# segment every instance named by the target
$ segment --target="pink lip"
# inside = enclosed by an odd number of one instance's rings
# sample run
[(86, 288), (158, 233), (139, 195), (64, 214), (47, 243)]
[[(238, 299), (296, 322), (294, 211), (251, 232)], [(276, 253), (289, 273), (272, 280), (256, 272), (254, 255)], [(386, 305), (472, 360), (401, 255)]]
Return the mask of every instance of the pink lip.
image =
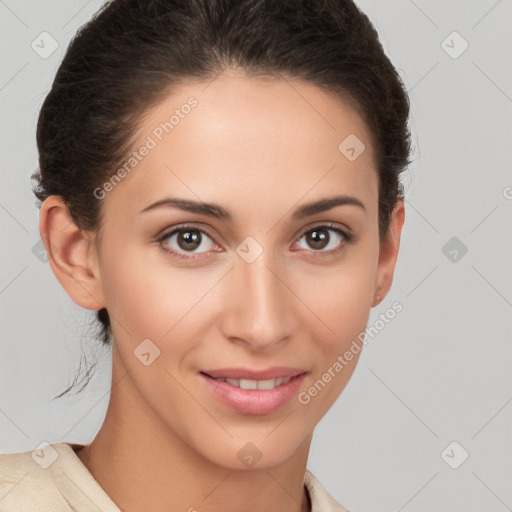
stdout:
[[(226, 382), (220, 381), (201, 372), (200, 376), (213, 396), (222, 403), (243, 414), (260, 415), (272, 413), (289, 402), (292, 397), (296, 396), (305, 377), (306, 373), (295, 374), (288, 383), (276, 387), (270, 390), (247, 390), (239, 388)], [(275, 377), (260, 378), (252, 378), (252, 380), (264, 380)], [(242, 377), (226, 377), (229, 378), (244, 378)], [(247, 375), (246, 371), (243, 375)], [(280, 374), (277, 377), (284, 375)]]
[(272, 367), (262, 370), (255, 370), (247, 368), (229, 368), (206, 370), (202, 370), (201, 372), (211, 377), (216, 378), (248, 379), (249, 380), (267, 380), (281, 377), (285, 378), (289, 377), (293, 377), (306, 372), (306, 370), (288, 367)]

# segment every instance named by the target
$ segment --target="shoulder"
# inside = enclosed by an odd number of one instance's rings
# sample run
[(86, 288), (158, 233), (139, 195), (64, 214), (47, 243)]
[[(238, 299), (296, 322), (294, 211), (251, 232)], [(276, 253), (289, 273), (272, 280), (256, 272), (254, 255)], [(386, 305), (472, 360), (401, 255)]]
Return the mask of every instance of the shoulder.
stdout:
[(0, 512), (6, 512), (16, 510), (17, 512), (50, 510), (67, 512), (72, 510), (64, 498), (55, 482), (54, 462), (59, 455), (59, 447), (55, 445), (47, 445), (40, 449), (18, 453), (0, 454)]
[(311, 498), (311, 512), (351, 512), (345, 508), (334, 499), (323, 486), (318, 479), (314, 476), (312, 472), (307, 469), (306, 470), (304, 482)]
[(77, 455), (72, 444), (63, 442), (52, 444), (45, 444), (35, 450), (18, 453), (13, 453), (0, 455), (0, 512), (75, 512), (79, 510), (95, 510), (103, 512), (120, 512), (120, 510), (102, 488)]

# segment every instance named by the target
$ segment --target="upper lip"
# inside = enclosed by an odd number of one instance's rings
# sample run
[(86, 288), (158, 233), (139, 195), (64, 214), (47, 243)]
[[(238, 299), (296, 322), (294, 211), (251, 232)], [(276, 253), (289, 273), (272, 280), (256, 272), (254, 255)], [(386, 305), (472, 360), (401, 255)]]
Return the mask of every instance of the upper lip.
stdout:
[(250, 380), (264, 380), (273, 379), (281, 377), (285, 378), (290, 377), (294, 377), (303, 373), (306, 373), (306, 370), (289, 367), (272, 367), (267, 369), (259, 370), (244, 368), (231, 368), (213, 369), (201, 370), (201, 372), (211, 377), (217, 378), (245, 379)]

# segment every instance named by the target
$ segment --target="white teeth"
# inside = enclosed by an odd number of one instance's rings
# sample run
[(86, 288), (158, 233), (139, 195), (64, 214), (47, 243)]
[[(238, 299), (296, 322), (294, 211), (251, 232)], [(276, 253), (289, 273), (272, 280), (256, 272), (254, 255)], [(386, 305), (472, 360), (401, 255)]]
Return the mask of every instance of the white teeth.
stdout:
[(270, 390), (280, 385), (288, 383), (291, 379), (291, 376), (286, 378), (280, 378), (264, 380), (235, 379), (225, 378), (227, 379), (217, 379), (217, 380), (226, 382), (236, 387), (243, 389), (249, 389)]
[(239, 382), (239, 387), (243, 389), (257, 389), (258, 387), (258, 383), (256, 380), (240, 379)]
[(258, 381), (258, 389), (265, 390), (273, 389), (275, 387), (281, 385), (283, 379), (279, 378), (275, 379), (264, 380)]

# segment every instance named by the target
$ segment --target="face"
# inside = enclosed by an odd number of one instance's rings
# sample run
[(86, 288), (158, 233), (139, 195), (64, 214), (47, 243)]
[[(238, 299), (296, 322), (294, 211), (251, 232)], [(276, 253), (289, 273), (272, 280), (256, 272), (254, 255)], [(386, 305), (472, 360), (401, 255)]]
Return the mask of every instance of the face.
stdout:
[[(152, 414), (160, 428), (206, 459), (224, 467), (243, 468), (239, 450), (262, 454), (258, 467), (273, 466), (293, 456), (343, 390), (355, 369), (362, 343), (358, 337), (366, 327), (375, 294), (379, 265), (378, 211), (378, 178), (369, 137), (363, 121), (349, 106), (314, 86), (294, 81), (222, 76), (210, 83), (187, 83), (147, 113), (134, 145), (137, 163), (113, 185), (104, 186), (102, 235), (97, 257), (103, 297), (113, 325), (115, 367), (127, 370), (136, 398), (125, 407), (132, 407), (130, 415)], [(358, 157), (338, 147), (352, 133), (366, 146)], [(151, 206), (167, 199), (206, 203), (217, 206), (206, 210), (167, 203)], [(304, 206), (345, 195), (350, 201), (315, 210)], [(288, 383), (271, 382), (271, 377), (291, 378)], [(177, 109), (172, 126), (164, 124)], [(211, 377), (236, 379), (225, 383)], [(239, 387), (275, 388), (245, 390)]]

